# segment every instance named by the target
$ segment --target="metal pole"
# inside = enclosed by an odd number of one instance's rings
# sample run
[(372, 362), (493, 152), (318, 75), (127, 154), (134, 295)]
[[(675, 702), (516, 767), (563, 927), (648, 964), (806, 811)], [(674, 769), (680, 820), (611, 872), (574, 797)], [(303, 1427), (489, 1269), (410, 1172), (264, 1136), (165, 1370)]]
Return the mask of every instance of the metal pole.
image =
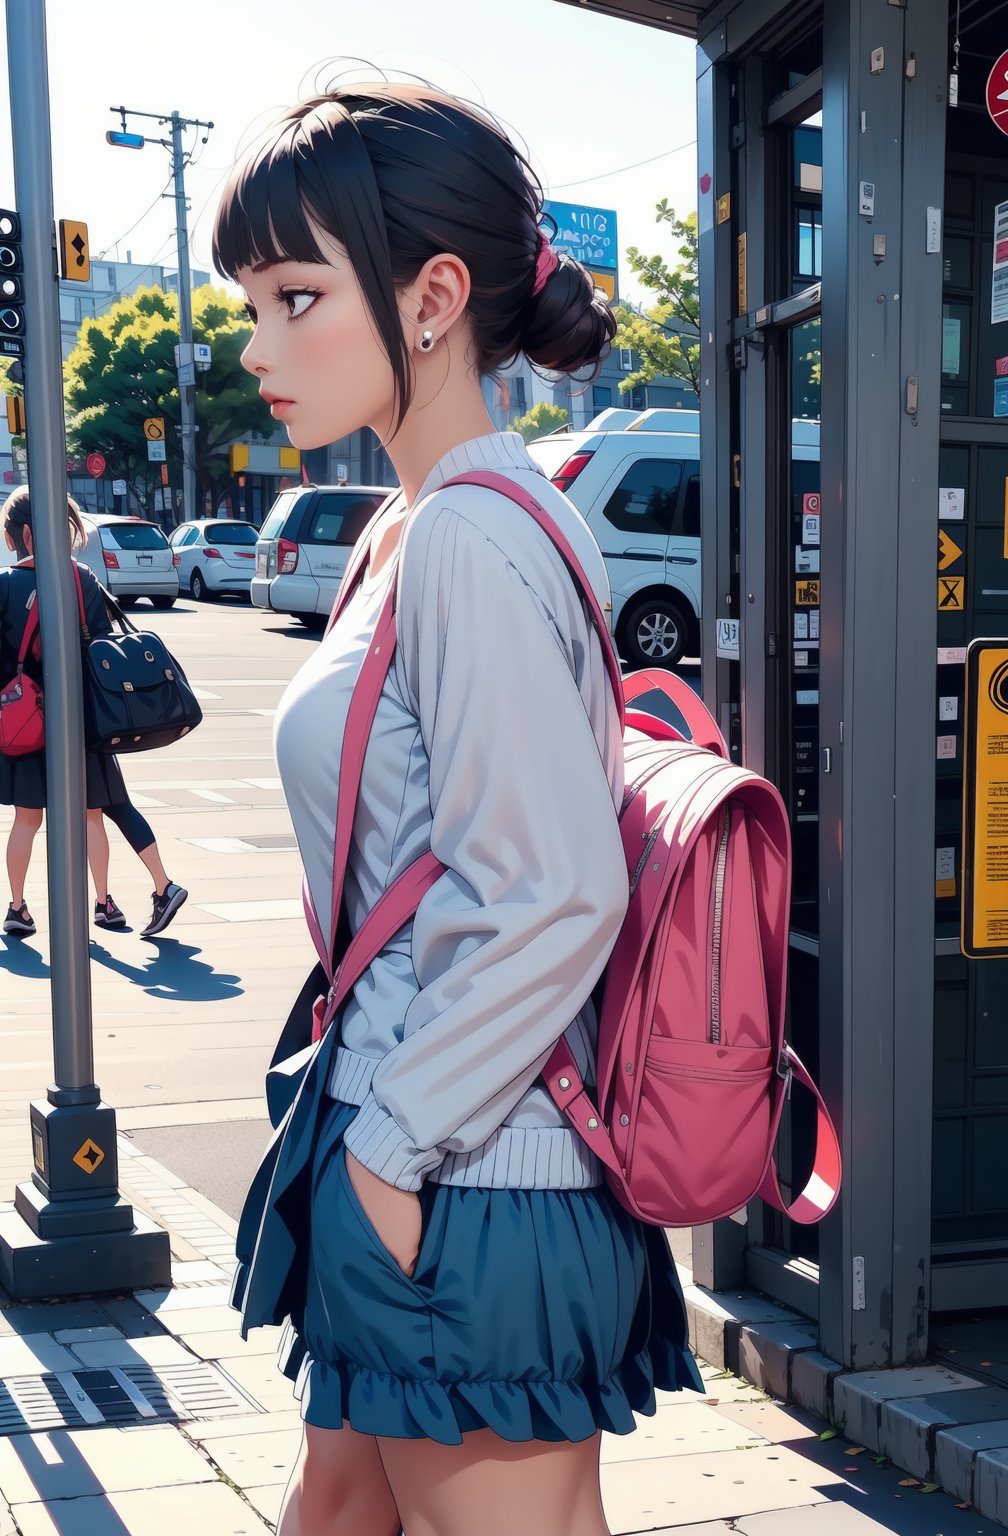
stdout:
[(26, 408), (30, 426), (30, 481), (38, 598), (45, 659), (47, 828), (55, 1085), (47, 1093), (53, 1104), (97, 1103), (100, 1094), (94, 1085), (88, 940), (82, 688), (78, 609), (68, 550), (66, 469), (57, 266), (55, 253), (45, 6), (37, 0), (7, 0), (6, 12), (16, 198), (21, 224), (25, 268)]
[(187, 215), (184, 182), (184, 154), (182, 144), (182, 117), (174, 110), (171, 116), (173, 168), (175, 187), (178, 263), (178, 281), (181, 347), (179, 369), (179, 386), (181, 410), (181, 451), (183, 471), (183, 514), (185, 521), (197, 518), (196, 436), (193, 340), (191, 300), (191, 279), (188, 244)]

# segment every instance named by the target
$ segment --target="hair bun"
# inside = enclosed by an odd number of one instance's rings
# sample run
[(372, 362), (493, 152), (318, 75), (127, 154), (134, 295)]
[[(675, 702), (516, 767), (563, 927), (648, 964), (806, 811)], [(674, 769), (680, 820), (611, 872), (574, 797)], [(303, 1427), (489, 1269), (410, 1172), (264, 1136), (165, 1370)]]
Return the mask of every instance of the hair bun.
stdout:
[(530, 297), (525, 314), (522, 350), (534, 364), (551, 371), (571, 373), (592, 365), (597, 368), (608, 355), (617, 325), (605, 294), (597, 288), (589, 272), (577, 261), (564, 253), (538, 293)]

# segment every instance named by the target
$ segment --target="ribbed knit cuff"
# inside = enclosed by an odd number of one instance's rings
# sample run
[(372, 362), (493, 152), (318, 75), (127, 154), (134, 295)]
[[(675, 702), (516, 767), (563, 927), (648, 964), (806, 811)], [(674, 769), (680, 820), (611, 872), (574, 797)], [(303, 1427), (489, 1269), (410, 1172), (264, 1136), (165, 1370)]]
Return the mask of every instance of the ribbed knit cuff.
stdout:
[(438, 1150), (425, 1150), (418, 1148), (387, 1111), (369, 1093), (344, 1135), (344, 1146), (357, 1160), (385, 1182), (397, 1188), (412, 1192), (418, 1191), (425, 1180), (443, 1161), (443, 1154)]

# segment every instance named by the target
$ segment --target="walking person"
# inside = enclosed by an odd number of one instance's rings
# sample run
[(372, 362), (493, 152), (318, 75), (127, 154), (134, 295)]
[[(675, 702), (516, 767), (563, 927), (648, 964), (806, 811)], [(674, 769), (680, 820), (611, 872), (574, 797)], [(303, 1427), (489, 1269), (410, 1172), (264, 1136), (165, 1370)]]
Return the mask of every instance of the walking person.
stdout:
[[(152, 828), (130, 800), (116, 757), (86, 751), (87, 853), (96, 892), (94, 925), (111, 929), (124, 927), (127, 919), (108, 891), (109, 844), (104, 821), (106, 817), (116, 825), (155, 880), (152, 914), (141, 936), (151, 938), (164, 931), (187, 898), (187, 891), (167, 878)], [(30, 937), (38, 930), (25, 901), (25, 885), (36, 835), (41, 828), (46, 799), (45, 755), (43, 751), (13, 758), (0, 753), (0, 803), (14, 806), (15, 814), (7, 845), (7, 866), (12, 898), (2, 930), (9, 936)], [(0, 529), (19, 563), (0, 572), (0, 675), (6, 677), (13, 673), (36, 592), (29, 487), (19, 487), (0, 507)], [(112, 628), (99, 581), (87, 567), (77, 563), (87, 624), (92, 636), (111, 634)], [(85, 530), (77, 503), (68, 496), (68, 522), (71, 550), (85, 541)], [(25, 672), (41, 685), (43, 681), (41, 649), (36, 643), (25, 660)]]
[[(629, 1433), (655, 1406), (654, 1390), (702, 1387), (687, 1342), (683, 1294), (662, 1232), (639, 1224), (608, 1193), (597, 1161), (555, 1106), (539, 1075), (558, 1038), (565, 1036), (590, 1084), (597, 1021), (591, 998), (625, 914), (629, 888), (616, 815), (624, 793), (619, 710), (587, 608), (557, 547), (519, 506), (493, 488), (445, 485), (459, 473), (490, 469), (532, 492), (560, 527), (597, 590), (608, 590), (604, 562), (583, 519), (539, 471), (518, 435), (494, 430), (481, 381), (522, 353), (541, 367), (573, 375), (606, 355), (616, 322), (585, 269), (549, 249), (540, 189), (527, 162), (489, 115), (429, 88), (384, 83), (342, 87), (293, 107), (231, 175), (217, 217), (213, 248), (218, 269), (244, 287), (255, 332), (242, 361), (302, 452), (370, 426), (388, 451), (402, 487), (362, 536), (369, 564), (330, 632), (288, 688), (276, 716), (276, 758), (303, 860), (316, 945), (340, 955), (396, 876), (431, 850), (445, 870), (358, 983), (301, 1068), (300, 1087), (250, 1191), (240, 1225), (234, 1298), (244, 1329), (289, 1321), (281, 1365), (297, 1383), (306, 1433), (280, 1516), (278, 1536), (514, 1536), (604, 1536), (599, 1480), (600, 1432)], [(341, 754), (352, 691), (391, 585), (396, 584), (395, 656), (375, 711), (357, 794), (342, 911), (330, 921)]]

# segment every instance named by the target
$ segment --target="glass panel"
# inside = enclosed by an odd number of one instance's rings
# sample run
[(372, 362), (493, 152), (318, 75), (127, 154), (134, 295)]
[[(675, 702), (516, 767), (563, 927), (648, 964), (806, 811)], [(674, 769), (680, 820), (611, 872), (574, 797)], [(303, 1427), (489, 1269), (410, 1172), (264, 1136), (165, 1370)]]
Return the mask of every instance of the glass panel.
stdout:
[(1008, 1068), (1008, 973), (997, 960), (976, 963), (976, 996), (974, 1066), (978, 1068)]
[(689, 478), (686, 486), (683, 505), (682, 533), (685, 537), (700, 538), (701, 528), (700, 476), (694, 475)]
[(968, 301), (948, 301), (943, 304), (941, 366), (942, 384), (958, 384), (968, 382), (970, 362), (970, 319), (971, 307)]
[[(265, 522), (262, 527), (260, 536), (267, 539), (272, 539), (278, 537), (286, 519), (294, 504), (297, 493), (291, 491), (281, 494), (275, 501)], [(259, 496), (259, 489), (255, 486), (255, 494), (257, 503)]]
[(344, 545), (354, 545), (372, 516), (385, 498), (381, 495), (369, 495), (328, 493), (320, 496), (312, 512), (311, 518), (301, 535), (301, 542)]
[(934, 1105), (936, 1109), (962, 1109), (966, 1102), (966, 997), (963, 989), (938, 986), (935, 995), (934, 1040)]
[(972, 176), (950, 174), (946, 177), (945, 196), (945, 219), (971, 221), (973, 214), (973, 190), (974, 184)]
[(1005, 1122), (1003, 1116), (986, 1116), (975, 1121), (972, 1128), (973, 1165), (972, 1174), (972, 1205), (977, 1211), (996, 1212), (1008, 1212), (1008, 1181), (1005, 1177)]
[(678, 491), (684, 466), (678, 461), (638, 460), (629, 469), (603, 509), (603, 515), (613, 526), (632, 533), (647, 534), (669, 534), (672, 529)]
[(821, 417), (821, 321), (818, 317), (794, 328), (791, 334), (792, 380), (792, 416), (796, 419), (819, 421)]
[(803, 167), (822, 167), (822, 132), (820, 127), (805, 125), (795, 128), (793, 135), (793, 182), (796, 187), (809, 188), (809, 180), (807, 171), (803, 174)]
[(811, 279), (820, 277), (822, 273), (822, 211), (819, 207), (798, 206), (795, 210), (796, 244), (795, 259), (795, 276), (802, 279)]
[(163, 534), (154, 524), (142, 521), (137, 521), (103, 526), (101, 531), (103, 542), (114, 545), (124, 550), (163, 550), (168, 548), (167, 540)]
[(934, 1124), (932, 1163), (932, 1209), (935, 1216), (956, 1214), (965, 1207), (965, 1122), (960, 1119), (949, 1120), (937, 1120)]
[(973, 242), (970, 238), (949, 236), (945, 239), (943, 254), (943, 282), (945, 287), (954, 288), (971, 289), (972, 255)]
[(239, 522), (222, 522), (207, 523), (205, 532), (207, 539), (221, 545), (254, 545), (257, 541), (256, 531), (246, 524)]

